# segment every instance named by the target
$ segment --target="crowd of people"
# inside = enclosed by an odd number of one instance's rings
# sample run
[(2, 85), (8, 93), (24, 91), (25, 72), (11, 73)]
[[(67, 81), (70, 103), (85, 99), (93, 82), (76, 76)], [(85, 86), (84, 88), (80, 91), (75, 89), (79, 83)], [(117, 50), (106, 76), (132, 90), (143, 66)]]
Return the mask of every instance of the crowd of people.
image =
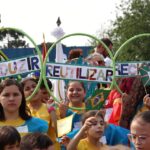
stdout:
[[(150, 100), (148, 86), (146, 94), (139, 76), (137, 77), (131, 77), (120, 79), (118, 79), (117, 83), (123, 94), (114, 88), (111, 90), (103, 106), (100, 110), (86, 110), (86, 98), (87, 88), (83, 82), (75, 80), (67, 82), (65, 89), (66, 99), (58, 103), (53, 100), (53, 98), (47, 90), (42, 80), (42, 82), (39, 89), (28, 101), (26, 100), (34, 91), (38, 83), (39, 77), (27, 77), (19, 81), (13, 78), (9, 78), (1, 80), (0, 87), (0, 150), (130, 150), (128, 149), (137, 150), (149, 150), (150, 144)], [(98, 45), (89, 56), (83, 59), (90, 65), (97, 66), (111, 66), (112, 62), (105, 47), (101, 42)], [(71, 131), (59, 137), (58, 136), (57, 120), (63, 119), (71, 115), (73, 115)], [(71, 63), (71, 60), (78, 59), (82, 54), (81, 49), (76, 51), (71, 51), (68, 63)], [(105, 38), (101, 40), (112, 52), (112, 43), (109, 39)], [(97, 83), (94, 90), (102, 88), (107, 88), (111, 85), (105, 85)], [(51, 81), (46, 79), (50, 90), (53, 86)], [(72, 109), (77, 108), (79, 109)]]

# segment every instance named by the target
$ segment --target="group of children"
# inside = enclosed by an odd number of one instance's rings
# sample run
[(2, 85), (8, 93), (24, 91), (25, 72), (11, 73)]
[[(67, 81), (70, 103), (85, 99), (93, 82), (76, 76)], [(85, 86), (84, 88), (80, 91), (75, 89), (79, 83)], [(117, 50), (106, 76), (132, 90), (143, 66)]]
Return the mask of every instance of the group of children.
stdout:
[[(20, 83), (14, 79), (6, 79), (0, 82), (0, 144), (3, 150), (12, 149), (16, 150), (20, 148), (23, 150), (30, 149), (25, 147), (32, 147), (34, 142), (30, 142), (31, 136), (35, 142), (37, 146), (43, 145), (47, 145), (47, 149), (50, 150), (55, 148), (57, 150), (66, 148), (69, 150), (75, 150), (73, 149), (82, 150), (87, 149), (91, 150), (110, 149), (115, 145), (121, 144), (132, 147), (135, 145), (136, 150), (141, 149), (148, 150), (150, 137), (149, 133), (150, 127), (150, 111), (146, 111), (137, 114), (134, 118), (131, 123), (131, 131), (122, 127), (111, 124), (105, 122), (104, 117), (105, 113), (103, 111), (97, 110), (86, 111), (84, 102), (85, 100), (86, 91), (83, 83), (78, 81), (70, 81), (66, 87), (66, 91), (67, 103), (63, 104), (59, 104), (57, 108), (53, 109), (50, 111), (45, 102), (46, 101), (42, 102), (42, 95), (40, 89), (28, 102), (26, 99), (34, 90), (37, 84), (37, 79), (31, 78), (26, 78)], [(55, 112), (57, 119), (63, 118), (68, 116), (74, 114), (72, 125), (72, 131), (66, 135), (62, 136), (60, 144), (57, 141), (56, 134), (57, 134), (52, 117), (51, 116), (51, 111)], [(147, 94), (144, 98), (144, 103), (148, 105), (150, 99)], [(74, 107), (81, 108), (81, 110), (73, 110), (69, 107)], [(37, 142), (40, 137), (43, 137)]]
[[(33, 93), (38, 82), (38, 78), (28, 77), (20, 82), (15, 79), (6, 79), (0, 82), (0, 150), (49, 150), (58, 150), (62, 149), (75, 150), (126, 150), (130, 149), (141, 150), (149, 150), (150, 144), (150, 99), (149, 94), (145, 96), (141, 94), (141, 102), (143, 97), (144, 105), (147, 109), (143, 112), (137, 113), (134, 118), (130, 118), (130, 126), (119, 126), (121, 125), (120, 121), (124, 114), (121, 114), (127, 109), (125, 109), (122, 95), (115, 89), (113, 89), (108, 97), (110, 101), (102, 108), (106, 109), (110, 106), (114, 107), (110, 118), (106, 122), (105, 115), (105, 111), (101, 110), (90, 110), (86, 111), (86, 88), (83, 82), (77, 81), (70, 81), (66, 86), (66, 97), (65, 101), (58, 103), (54, 102), (42, 82), (39, 90), (27, 101), (25, 100)], [(70, 116), (73, 114), (72, 127), (71, 131), (60, 138), (57, 138), (57, 120)], [(126, 97), (132, 93), (136, 89), (132, 89), (130, 84), (134, 83), (133, 79), (129, 82), (125, 82), (123, 79), (123, 83), (120, 87), (127, 95)], [(52, 88), (52, 84), (49, 79), (47, 81), (50, 89)], [(102, 45), (96, 52), (102, 52)], [(107, 53), (103, 56), (107, 59)], [(131, 99), (137, 99), (133, 95)], [(117, 112), (117, 111), (119, 111), (119, 116)], [(135, 103), (133, 107), (137, 104)], [(72, 109), (77, 108), (79, 109)]]

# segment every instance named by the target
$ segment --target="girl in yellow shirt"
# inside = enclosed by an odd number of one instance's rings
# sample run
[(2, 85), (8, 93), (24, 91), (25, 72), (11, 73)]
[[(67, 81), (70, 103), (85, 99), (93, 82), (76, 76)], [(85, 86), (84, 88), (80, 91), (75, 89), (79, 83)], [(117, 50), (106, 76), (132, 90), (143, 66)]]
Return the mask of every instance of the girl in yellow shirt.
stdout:
[(93, 111), (89, 111), (85, 113), (82, 121), (83, 125), (79, 132), (77, 134), (70, 142), (67, 148), (67, 150), (100, 150), (106, 148), (108, 148), (108, 146), (104, 145), (100, 142), (100, 138), (102, 137), (104, 130), (105, 125), (104, 121), (103, 114), (98, 111), (94, 110)]

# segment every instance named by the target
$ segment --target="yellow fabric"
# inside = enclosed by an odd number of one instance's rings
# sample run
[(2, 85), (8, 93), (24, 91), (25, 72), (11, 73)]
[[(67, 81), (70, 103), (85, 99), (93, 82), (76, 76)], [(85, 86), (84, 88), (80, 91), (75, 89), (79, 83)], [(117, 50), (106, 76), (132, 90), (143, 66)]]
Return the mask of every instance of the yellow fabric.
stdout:
[(144, 105), (143, 105), (138, 112), (138, 113), (148, 111), (150, 110)]
[[(86, 109), (85, 103), (82, 103), (82, 106), (79, 108), (83, 108), (83, 110), (73, 110), (75, 109), (71, 110), (76, 113), (80, 114), (85, 112), (85, 107)], [(69, 107), (73, 107), (71, 103), (69, 103)]]
[(94, 145), (87, 140), (87, 138), (81, 140), (80, 141), (77, 147), (77, 150), (101, 150), (106, 148), (109, 146), (103, 145), (102, 145), (98, 147), (95, 145)]
[(50, 113), (49, 115), (46, 104), (42, 103), (41, 107), (37, 110), (33, 109), (30, 105), (30, 103), (28, 106), (31, 112), (31, 114), (32, 116), (40, 118), (48, 122), (49, 124), (51, 119), (50, 117)]
[(122, 104), (122, 99), (120, 98), (116, 98), (113, 103), (114, 106), (117, 102), (118, 103)]
[(60, 150), (60, 145), (56, 140), (56, 135), (54, 127), (52, 127), (52, 124), (50, 115), (47, 108), (46, 104), (42, 103), (42, 105), (38, 110), (34, 110), (31, 106), (30, 108), (30, 105), (28, 105), (29, 109), (30, 109), (31, 113), (32, 116), (40, 118), (48, 122), (49, 124), (49, 126), (48, 133), (47, 133), (52, 141), (53, 141), (55, 149), (58, 150)]
[[(25, 123), (25, 119), (24, 121), (23, 119), (19, 117), (18, 119), (14, 120), (0, 121), (0, 126), (9, 126), (10, 125), (14, 127), (18, 127), (24, 124)], [(22, 137), (28, 133), (21, 132), (17, 131), (20, 133), (21, 137)]]
[(10, 125), (16, 127), (21, 125), (25, 123), (25, 120), (24, 120), (20, 118), (19, 118), (15, 120), (1, 121), (0, 122), (0, 126), (5, 126)]

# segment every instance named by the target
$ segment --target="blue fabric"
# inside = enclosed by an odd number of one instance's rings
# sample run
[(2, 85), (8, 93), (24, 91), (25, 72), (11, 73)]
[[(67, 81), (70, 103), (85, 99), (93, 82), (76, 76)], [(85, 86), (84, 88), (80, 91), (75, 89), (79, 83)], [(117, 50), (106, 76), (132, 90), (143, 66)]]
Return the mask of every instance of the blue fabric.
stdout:
[(68, 133), (67, 136), (71, 139), (77, 134), (80, 129), (77, 129), (73, 130), (73, 131)]
[(28, 128), (29, 132), (40, 132), (47, 133), (48, 129), (48, 123), (44, 120), (43, 120), (39, 118), (33, 117), (30, 119), (25, 121), (25, 124), (23, 124), (24, 127), (26, 125)]
[(112, 124), (108, 124), (104, 132), (105, 137), (106, 135), (107, 144), (110, 145), (122, 144), (127, 145), (129, 144), (129, 142), (127, 134), (128, 134), (131, 132), (127, 129), (123, 128), (119, 126), (116, 126)]
[(72, 124), (72, 132), (75, 128), (75, 124), (79, 122), (81, 122), (82, 118), (83, 113), (82, 115), (82, 113), (80, 114), (74, 112), (70, 109), (68, 109), (66, 113), (66, 117), (71, 115), (74, 114)]

